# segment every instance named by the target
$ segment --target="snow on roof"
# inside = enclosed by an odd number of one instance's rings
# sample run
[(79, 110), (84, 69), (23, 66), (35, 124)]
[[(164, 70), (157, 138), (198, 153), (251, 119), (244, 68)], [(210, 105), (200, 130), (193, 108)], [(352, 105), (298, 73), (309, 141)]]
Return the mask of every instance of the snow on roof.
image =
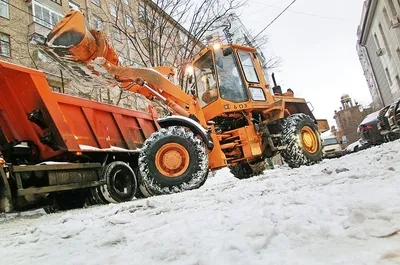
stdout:
[(362, 121), (360, 125), (362, 124), (366, 124), (371, 122), (377, 119), (378, 116), (380, 111), (376, 111), (376, 112), (370, 114), (366, 116), (364, 120)]
[(321, 134), (321, 138), (326, 138), (335, 137), (335, 136), (331, 131), (327, 131)]

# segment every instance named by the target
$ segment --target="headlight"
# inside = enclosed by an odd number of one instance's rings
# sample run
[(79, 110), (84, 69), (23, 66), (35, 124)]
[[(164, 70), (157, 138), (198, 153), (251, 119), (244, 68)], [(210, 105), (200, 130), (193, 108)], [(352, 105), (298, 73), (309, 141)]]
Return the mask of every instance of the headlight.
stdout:
[(253, 100), (264, 101), (266, 100), (264, 93), (262, 89), (263, 88), (254, 87), (250, 87), (250, 90), (252, 97)]

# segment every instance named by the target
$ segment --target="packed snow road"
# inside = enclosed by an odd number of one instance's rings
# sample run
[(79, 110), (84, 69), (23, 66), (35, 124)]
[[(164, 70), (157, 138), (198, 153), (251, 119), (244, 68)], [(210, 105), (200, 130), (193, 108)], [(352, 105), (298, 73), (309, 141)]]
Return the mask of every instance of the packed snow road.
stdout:
[(115, 205), (100, 206), (50, 215), (5, 218), (0, 223), (0, 264), (172, 264), (192, 265), (221, 264), (347, 264), (400, 264), (400, 181), (400, 142), (397, 141), (337, 159), (324, 161), (318, 165), (296, 169), (282, 168), (268, 171), (262, 176), (247, 180), (236, 180), (225, 170), (220, 171), (199, 190), (167, 196), (156, 197)]

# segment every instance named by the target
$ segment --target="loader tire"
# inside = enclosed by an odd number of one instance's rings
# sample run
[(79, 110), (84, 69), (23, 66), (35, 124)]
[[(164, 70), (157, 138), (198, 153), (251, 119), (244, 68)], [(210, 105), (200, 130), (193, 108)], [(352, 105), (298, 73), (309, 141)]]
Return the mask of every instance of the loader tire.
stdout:
[(230, 172), (234, 175), (235, 178), (242, 179), (247, 179), (256, 176), (260, 175), (267, 169), (273, 169), (273, 165), (271, 160), (268, 158), (264, 161), (262, 161), (250, 164), (251, 163), (242, 163), (232, 167), (228, 167), (230, 168)]
[(322, 145), (317, 126), (310, 116), (302, 113), (290, 115), (283, 123), (282, 132), (282, 145), (287, 147), (285, 150), (281, 152), (281, 155), (288, 165), (293, 168), (297, 168), (303, 165), (311, 165), (317, 163), (322, 160)]
[(102, 174), (103, 179), (106, 180), (106, 184), (99, 187), (102, 194), (107, 202), (114, 203), (118, 203), (127, 201), (131, 201), (134, 197), (137, 189), (137, 179), (135, 174), (131, 167), (127, 163), (120, 161), (114, 161), (109, 164), (103, 169)]
[(248, 163), (242, 163), (235, 166), (229, 167), (230, 171), (236, 179), (246, 179), (250, 178), (254, 176), (254, 173), (252, 169)]
[(154, 133), (145, 141), (139, 158), (140, 182), (140, 191), (146, 197), (154, 195), (169, 194), (196, 189), (203, 185), (208, 175), (208, 155), (206, 151), (204, 143), (189, 130), (179, 126), (172, 126)]

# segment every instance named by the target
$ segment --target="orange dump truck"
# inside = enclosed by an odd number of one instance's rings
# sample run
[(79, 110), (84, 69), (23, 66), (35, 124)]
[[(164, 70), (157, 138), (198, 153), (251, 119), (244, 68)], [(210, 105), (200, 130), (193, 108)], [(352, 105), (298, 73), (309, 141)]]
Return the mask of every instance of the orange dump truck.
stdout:
[(153, 108), (149, 106), (149, 112), (140, 112), (62, 94), (52, 92), (42, 72), (0, 61), (0, 145), (2, 157), (0, 161), (0, 212), (4, 212), (41, 206), (50, 211), (59, 209), (63, 210), (82, 207), (86, 204), (95, 204), (127, 201), (133, 198), (137, 189), (137, 181), (136, 176), (139, 151), (146, 138), (158, 129), (157, 114)]

